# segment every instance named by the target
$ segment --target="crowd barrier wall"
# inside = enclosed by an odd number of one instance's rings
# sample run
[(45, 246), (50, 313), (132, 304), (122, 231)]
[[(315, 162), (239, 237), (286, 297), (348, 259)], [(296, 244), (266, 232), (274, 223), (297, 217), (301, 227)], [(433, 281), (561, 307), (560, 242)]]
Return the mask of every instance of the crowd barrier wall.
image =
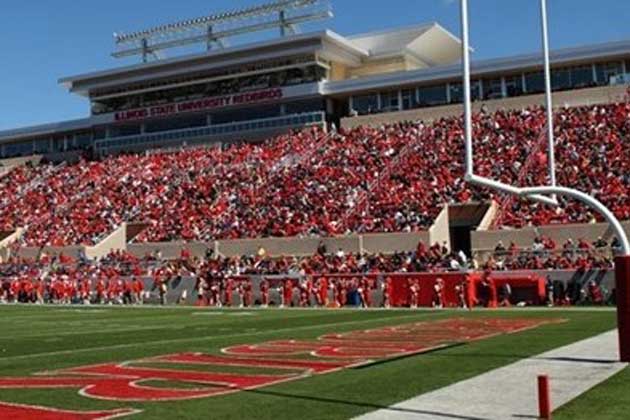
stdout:
[(221, 240), (207, 243), (199, 242), (185, 242), (181, 241), (157, 243), (133, 243), (127, 245), (127, 251), (139, 257), (159, 251), (165, 259), (177, 259), (185, 248), (194, 256), (203, 257), (209, 248), (216, 255), (227, 257), (239, 257), (245, 255), (257, 255), (262, 248), (266, 255), (274, 257), (287, 256), (309, 256), (315, 254), (320, 243), (324, 244), (329, 252), (334, 253), (340, 249), (346, 253), (351, 253), (355, 254), (361, 252), (390, 254), (400, 251), (415, 251), (419, 242), (428, 243), (434, 242), (428, 230), (419, 232), (373, 234), (327, 237), (304, 237)]
[[(491, 281), (484, 283), (485, 274), (479, 271), (434, 273), (324, 274), (312, 275), (309, 279), (313, 281), (323, 278), (327, 280), (326, 296), (329, 302), (333, 302), (334, 294), (332, 287), (337, 280), (357, 280), (367, 277), (372, 285), (371, 296), (372, 307), (380, 307), (383, 302), (383, 287), (388, 278), (391, 278), (391, 289), (390, 302), (393, 307), (409, 307), (409, 280), (418, 280), (420, 286), (419, 307), (431, 307), (434, 295), (432, 289), (439, 277), (444, 283), (444, 301), (446, 307), (458, 307), (459, 301), (455, 287), (459, 285), (466, 285), (465, 299), (468, 305), (475, 304), (495, 307), (500, 304), (501, 288), (509, 283), (512, 290), (512, 303), (525, 302), (529, 305), (539, 305), (544, 303), (546, 298), (545, 288), (547, 276), (555, 285), (562, 284), (566, 290), (573, 284), (576, 295), (571, 297), (577, 298), (581, 289), (585, 288), (592, 281), (599, 285), (608, 300), (614, 290), (614, 272), (610, 270), (595, 270), (585, 271), (563, 270), (544, 271), (536, 270), (490, 272), (488, 277)], [(237, 291), (236, 286), (244, 281), (252, 282), (252, 302), (256, 304), (260, 303), (260, 282), (265, 278), (270, 284), (269, 296), (272, 307), (281, 303), (282, 284), (287, 281), (293, 282), (295, 286), (307, 278), (299, 275), (245, 275), (231, 277), (235, 285), (232, 298), (233, 307), (241, 304)], [(198, 304), (195, 279), (187, 277), (170, 282), (166, 299), (169, 304), (175, 303)], [(148, 303), (159, 303), (157, 292), (153, 287), (153, 279), (145, 278), (145, 290), (153, 291)], [(299, 290), (292, 291), (291, 301), (293, 306), (297, 306), (299, 301)], [(353, 305), (352, 296), (349, 296), (349, 306)], [(316, 303), (312, 295), (309, 303)]]
[[(530, 249), (536, 237), (543, 235), (552, 239), (560, 248), (569, 238), (576, 241), (582, 238), (591, 243), (595, 241), (600, 237), (604, 238), (609, 244), (612, 240), (613, 232), (608, 223), (597, 223), (593, 224), (565, 224), (551, 225), (536, 227), (531, 226), (518, 229), (479, 230), (471, 232), (471, 240), (473, 253), (484, 251), (493, 250), (501, 240), (506, 248), (513, 242), (521, 249)], [(622, 223), (626, 234), (630, 235), (630, 222), (627, 221)]]

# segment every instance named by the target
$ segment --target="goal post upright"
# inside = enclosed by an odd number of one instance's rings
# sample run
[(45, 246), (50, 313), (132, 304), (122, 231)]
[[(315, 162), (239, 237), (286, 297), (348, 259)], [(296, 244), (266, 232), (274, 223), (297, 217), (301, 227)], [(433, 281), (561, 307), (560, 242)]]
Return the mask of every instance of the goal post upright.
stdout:
[(619, 341), (619, 354), (621, 362), (630, 362), (630, 244), (622, 225), (613, 213), (605, 205), (595, 198), (585, 193), (572, 188), (556, 186), (553, 128), (553, 112), (552, 108), (550, 67), (547, 26), (546, 0), (540, 0), (541, 11), (544, 64), (545, 70), (547, 130), (549, 148), (548, 153), (549, 170), (551, 185), (534, 187), (519, 187), (474, 174), (471, 86), (468, 0), (460, 0), (461, 10), (462, 64), (464, 116), (465, 166), (465, 180), (471, 184), (493, 189), (550, 205), (558, 206), (557, 196), (572, 198), (582, 202), (602, 215), (612, 228), (620, 244), (620, 252), (615, 258), (615, 279), (617, 314)]
[(553, 109), (552, 89), (551, 78), (550, 56), (549, 47), (548, 25), (547, 12), (547, 4), (546, 0), (540, 0), (541, 30), (542, 28), (542, 43), (544, 67), (545, 89), (545, 101), (547, 122), (546, 126), (547, 130), (548, 158), (548, 169), (550, 185), (556, 187), (555, 158), (555, 151)]

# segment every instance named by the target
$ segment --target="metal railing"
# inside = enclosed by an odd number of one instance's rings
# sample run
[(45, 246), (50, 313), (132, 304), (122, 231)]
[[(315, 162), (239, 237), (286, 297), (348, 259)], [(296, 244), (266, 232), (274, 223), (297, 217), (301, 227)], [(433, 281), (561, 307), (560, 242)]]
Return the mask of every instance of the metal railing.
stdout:
[(149, 134), (133, 135), (100, 140), (95, 142), (95, 149), (102, 154), (114, 150), (124, 150), (125, 148), (142, 146), (148, 148), (172, 145), (173, 141), (182, 144), (192, 139), (215, 137), (227, 135), (231, 135), (271, 129), (299, 127), (322, 124), (326, 123), (324, 112), (311, 112), (286, 116), (252, 120), (247, 121), (213, 125), (204, 127), (181, 129)]

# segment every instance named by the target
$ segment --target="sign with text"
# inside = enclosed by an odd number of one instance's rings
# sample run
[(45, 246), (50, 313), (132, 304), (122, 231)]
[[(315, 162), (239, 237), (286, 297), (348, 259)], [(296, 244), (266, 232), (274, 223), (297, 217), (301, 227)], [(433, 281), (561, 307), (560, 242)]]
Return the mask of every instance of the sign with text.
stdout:
[(191, 112), (197, 112), (234, 106), (259, 103), (281, 99), (284, 95), (283, 89), (279, 88), (272, 88), (263, 90), (219, 96), (168, 104), (147, 107), (117, 112), (113, 115), (116, 122), (143, 120), (143, 119), (168, 116)]

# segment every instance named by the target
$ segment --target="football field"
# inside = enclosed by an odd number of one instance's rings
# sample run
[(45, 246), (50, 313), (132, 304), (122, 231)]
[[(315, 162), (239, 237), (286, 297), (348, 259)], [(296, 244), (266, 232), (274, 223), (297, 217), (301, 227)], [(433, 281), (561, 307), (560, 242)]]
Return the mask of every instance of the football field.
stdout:
[[(475, 311), (389, 310), (213, 310), (181, 307), (165, 308), (135, 307), (44, 307), (0, 306), (0, 417), (25, 418), (57, 418), (102, 418), (117, 416), (132, 418), (301, 419), (348, 419), (552, 349), (614, 329), (615, 313), (607, 310), (564, 310), (560, 309)], [(585, 396), (592, 405), (613, 394), (596, 389)], [(579, 407), (566, 407), (567, 418), (579, 418)]]

